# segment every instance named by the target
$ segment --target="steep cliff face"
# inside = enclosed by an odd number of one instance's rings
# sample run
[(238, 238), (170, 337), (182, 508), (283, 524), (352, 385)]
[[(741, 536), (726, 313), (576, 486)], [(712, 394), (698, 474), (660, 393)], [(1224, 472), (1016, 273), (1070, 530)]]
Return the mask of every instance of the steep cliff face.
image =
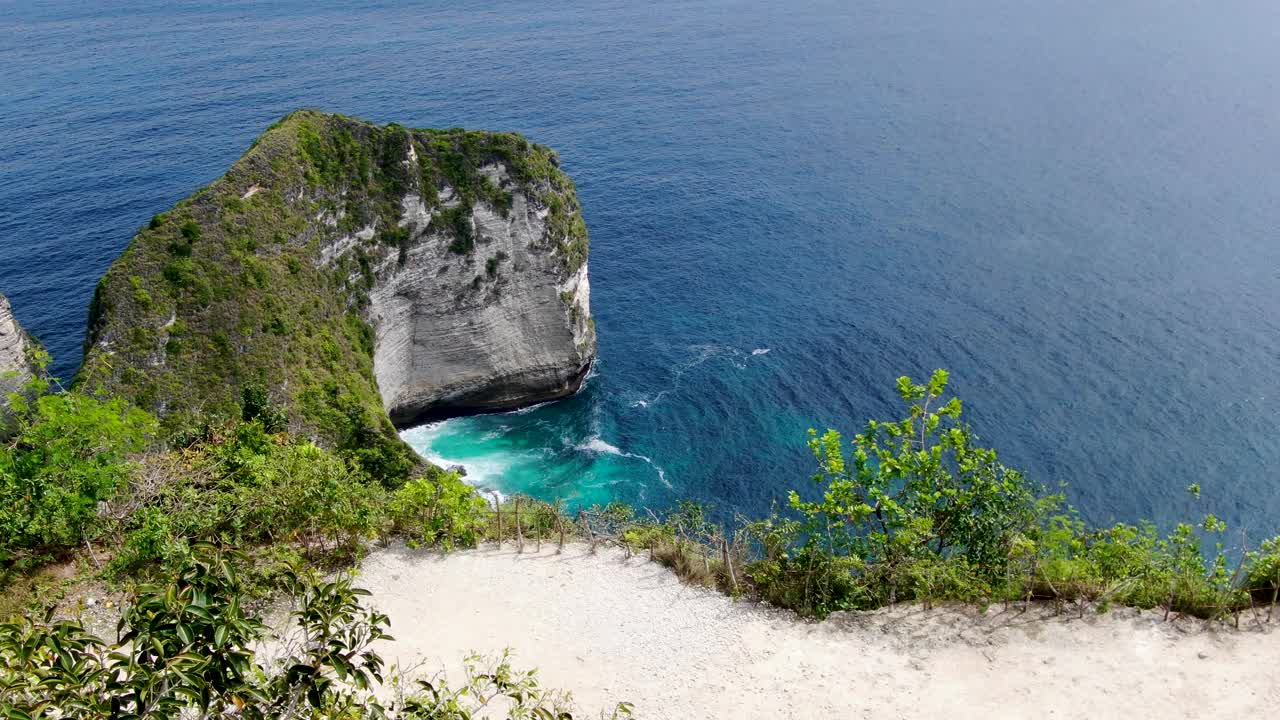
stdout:
[[(565, 396), (577, 390), (588, 368), (596, 346), (589, 311), (589, 286), (586, 261), (571, 271), (560, 254), (549, 247), (548, 210), (529, 194), (513, 193), (506, 213), (486, 204), (475, 204), (469, 217), (484, 262), (464, 263), (450, 247), (452, 229), (431, 228), (431, 211), (417, 195), (405, 197), (401, 225), (412, 230), (404, 260), (387, 261), (369, 295), (368, 317), (375, 329), (374, 368), (384, 405), (395, 422), (403, 424), (424, 417), (506, 409)], [(499, 188), (513, 183), (506, 168), (497, 163), (480, 168)], [(449, 209), (462, 201), (447, 195), (439, 203)]]
[(590, 314), (586, 231), (573, 187), (553, 152), (510, 133), (382, 127), (340, 116), (300, 110), (270, 128), (224, 176), (151, 221), (104, 277), (95, 296), (85, 363), (78, 383), (122, 393), (177, 425), (235, 414), (243, 387), (262, 384), (289, 413), (294, 424), (338, 445), (359, 444), (373, 434), (394, 435), (389, 416), (401, 425), (426, 417), (515, 408), (576, 392), (595, 354), (595, 332)]
[(5, 418), (8, 407), (8, 396), (21, 390), (33, 377), (37, 370), (33, 362), (32, 353), (35, 347), (34, 343), (19, 324), (13, 314), (9, 301), (4, 295), (0, 295), (0, 437), (4, 436), (10, 424)]

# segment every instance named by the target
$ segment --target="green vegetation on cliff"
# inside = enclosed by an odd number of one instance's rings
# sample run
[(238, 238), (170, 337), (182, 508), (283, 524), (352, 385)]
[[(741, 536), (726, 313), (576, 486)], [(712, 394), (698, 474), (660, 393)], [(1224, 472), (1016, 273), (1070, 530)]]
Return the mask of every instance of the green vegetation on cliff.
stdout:
[[(116, 394), (158, 415), (167, 435), (236, 417), (245, 387), (265, 388), (286, 415), (292, 429), (355, 458), (367, 472), (396, 484), (408, 477), (417, 459), (398, 439), (383, 409), (373, 372), (374, 333), (363, 315), (370, 289), (389, 260), (402, 262), (409, 249), (410, 228), (400, 226), (406, 195), (420, 196), (433, 217), (432, 227), (454, 251), (469, 258), (477, 244), (470, 210), (480, 202), (507, 213), (516, 190), (546, 206), (550, 240), (568, 268), (576, 268), (586, 257), (587, 239), (571, 181), (559, 169), (555, 153), (514, 134), (451, 130), (412, 130), (395, 125), (383, 127), (336, 115), (299, 110), (270, 127), (225, 175), (150, 221), (99, 283), (92, 306), (86, 358), (76, 385), (87, 392)], [(507, 179), (500, 187), (483, 168), (505, 166)]]
[(190, 562), (194, 545), (209, 541), (249, 549), (264, 580), (285, 560), (325, 564), (354, 560), (371, 540), (393, 536), (444, 549), (495, 541), (563, 541), (567, 537), (619, 543), (671, 566), (688, 579), (816, 616), (901, 602), (963, 601), (981, 603), (1042, 599), (1087, 606), (1127, 605), (1213, 618), (1280, 602), (1280, 537), (1242, 550), (1232, 563), (1223, 547), (1225, 525), (1211, 514), (1163, 533), (1150, 523), (1091, 527), (1063, 505), (1063, 497), (1044, 493), (979, 443), (961, 419), (960, 401), (944, 397), (947, 375), (940, 371), (924, 386), (903, 378), (898, 387), (910, 410), (902, 421), (873, 422), (848, 445), (834, 430), (810, 439), (819, 467), (817, 492), (792, 493), (786, 510), (726, 532), (695, 503), (683, 503), (660, 519), (617, 504), (569, 516), (562, 505), (515, 497), (494, 509), (456, 475), (429, 467), (393, 491), (357, 457), (325, 449), (285, 429), (281, 411), (257, 391), (243, 394), (239, 417), (182, 432), (182, 442), (158, 442), (152, 417), (118, 399), (96, 398), (73, 392), (18, 399), (20, 433), (0, 451), (0, 574), (10, 576), (85, 546), (111, 547), (103, 570), (117, 580), (172, 572)]
[[(945, 397), (949, 374), (939, 369), (925, 385), (900, 377), (897, 390), (908, 408), (907, 418), (889, 422), (873, 421), (848, 444), (837, 431), (811, 435), (810, 446), (818, 462), (818, 496), (812, 500), (792, 492), (788, 512), (747, 526), (746, 534), (759, 548), (745, 570), (762, 599), (820, 617), (836, 610), (870, 609), (897, 602), (961, 601), (979, 603), (1039, 599), (1086, 608), (1125, 605), (1210, 618), (1227, 618), (1255, 604), (1274, 606), (1280, 594), (1278, 538), (1246, 551), (1232, 569), (1224, 549), (1225, 523), (1211, 515), (1180, 524), (1164, 535), (1151, 523), (1091, 527), (1064, 505), (1064, 496), (1049, 494), (1000, 462), (995, 450), (983, 447), (961, 416), (961, 400)], [(1189, 488), (1198, 499), (1199, 487)]]

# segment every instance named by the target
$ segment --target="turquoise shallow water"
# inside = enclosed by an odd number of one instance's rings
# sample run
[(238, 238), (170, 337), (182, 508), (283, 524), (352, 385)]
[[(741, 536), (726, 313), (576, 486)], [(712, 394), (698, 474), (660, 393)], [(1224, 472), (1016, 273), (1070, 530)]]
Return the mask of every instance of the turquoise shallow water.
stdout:
[[(599, 361), (580, 393), (571, 399), (504, 413), (447, 420), (405, 430), (401, 436), (423, 455), (443, 467), (463, 467), (469, 482), (485, 491), (503, 494), (519, 493), (564, 500), (575, 505), (605, 504), (614, 499), (660, 508), (688, 495), (687, 486), (677, 487), (667, 473), (684, 478), (696, 472), (687, 455), (683, 458), (665, 450), (661, 425), (669, 405), (683, 406), (697, 401), (699, 378), (758, 371), (772, 349), (759, 347), (745, 350), (721, 346), (689, 347), (691, 358), (672, 372), (669, 385), (652, 392), (634, 391), (611, 397), (606, 380), (608, 360)], [(703, 500), (724, 510), (732, 508), (709, 497)]]
[[(660, 506), (677, 497), (703, 498), (726, 512), (759, 513), (811, 473), (804, 432), (811, 426), (849, 428), (896, 413), (893, 378), (948, 367), (976, 428), (1010, 462), (1045, 484), (1070, 483), (1069, 497), (1095, 520), (1178, 517), (1211, 509), (1256, 536), (1275, 531), (1280, 511), (1280, 444), (1273, 377), (1280, 360), (1280, 19), (1274, 0), (1084, 0), (1079, 2), (890, 0), (720, 0), (323, 3), (0, 0), (0, 284), (22, 321), (51, 347), (63, 376), (75, 373), (93, 284), (147, 219), (221, 174), (269, 123), (304, 105), (413, 126), (512, 129), (557, 148), (576, 182), (592, 238), (591, 281), (602, 358), (582, 395), (524, 413), (462, 419), (406, 433), (427, 455), (465, 464), (478, 484), (585, 503), (614, 498)], [(1196, 481), (1206, 499), (1193, 508), (1182, 489)]]

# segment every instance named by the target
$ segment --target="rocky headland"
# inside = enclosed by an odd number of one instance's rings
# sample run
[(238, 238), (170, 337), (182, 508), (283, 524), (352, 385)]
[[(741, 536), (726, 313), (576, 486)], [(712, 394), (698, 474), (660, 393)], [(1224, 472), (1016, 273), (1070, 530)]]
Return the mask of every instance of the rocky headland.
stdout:
[(589, 301), (587, 237), (573, 183), (560, 169), (557, 154), (516, 134), (380, 126), (338, 115), (299, 110), (269, 128), (222, 177), (151, 220), (102, 279), (95, 294), (79, 387), (122, 395), (179, 429), (239, 414), (245, 387), (260, 387), (286, 412), (291, 427), (333, 446), (367, 446), (372, 437), (395, 446), (395, 426), (435, 417), (511, 409), (575, 393), (589, 369), (597, 348)]

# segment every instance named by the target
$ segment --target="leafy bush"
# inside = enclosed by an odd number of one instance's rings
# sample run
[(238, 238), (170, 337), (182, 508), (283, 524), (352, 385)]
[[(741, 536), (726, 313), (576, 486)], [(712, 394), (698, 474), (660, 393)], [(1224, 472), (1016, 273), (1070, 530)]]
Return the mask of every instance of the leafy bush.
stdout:
[(126, 533), (117, 553), (112, 559), (109, 568), (114, 575), (121, 576), (130, 570), (149, 566), (170, 567), (187, 559), (189, 552), (188, 540), (180, 534), (173, 515), (157, 507), (144, 507), (129, 519), (131, 529)]
[(385, 491), (348, 461), (311, 443), (268, 434), (259, 421), (234, 425), (227, 437), (152, 458), (147, 473), (140, 473), (130, 488), (112, 503), (120, 519), (121, 550), (110, 566), (117, 578), (132, 573), (162, 571), (185, 559), (184, 549), (193, 542), (214, 541), (242, 545), (293, 543), (309, 558), (352, 558), (384, 527)]
[(1248, 554), (1246, 564), (1248, 568), (1245, 579), (1245, 587), (1255, 599), (1275, 605), (1280, 601), (1280, 535), (1263, 542), (1260, 550)]
[(236, 489), (244, 501), (246, 526), (264, 529), (270, 536), (298, 540), (306, 551), (324, 553), (335, 550), (348, 555), (356, 553), (362, 541), (375, 535), (382, 523), (382, 490), (346, 462), (310, 443), (297, 443), (273, 448), (242, 476), (246, 481)]
[(179, 256), (165, 266), (162, 272), (163, 276), (177, 288), (193, 288), (199, 283), (194, 261), (190, 257)]
[(261, 422), (266, 432), (271, 433), (281, 432), (287, 428), (288, 420), (287, 414), (272, 403), (265, 387), (260, 384), (255, 384), (243, 386), (241, 399), (242, 413), (242, 420), (246, 422), (257, 420)]
[(453, 207), (440, 209), (437, 213), (441, 226), (451, 229), (453, 238), (448, 249), (455, 254), (465, 255), (471, 252), (475, 246), (476, 238), (472, 218), (473, 205), (465, 197), (459, 204)]
[(193, 243), (199, 240), (201, 236), (201, 230), (199, 225), (193, 220), (187, 220), (182, 225), (180, 229), (181, 236), (189, 243)]
[(840, 434), (831, 429), (821, 436), (811, 430), (810, 446), (820, 466), (814, 480), (823, 485), (822, 499), (808, 502), (793, 490), (788, 505), (802, 520), (755, 527), (767, 550), (764, 562), (749, 570), (753, 578), (766, 586), (791, 586), (765, 593), (790, 598), (804, 611), (822, 615), (832, 610), (871, 607), (900, 600), (958, 595), (986, 595), (1000, 576), (1017, 539), (1034, 529), (1037, 518), (1033, 490), (1020, 474), (998, 463), (995, 451), (977, 446), (969, 428), (959, 422), (961, 401), (940, 402), (948, 380), (945, 370), (936, 372), (926, 387), (901, 377), (897, 389), (911, 412), (901, 422), (870, 422), (865, 432), (855, 436), (851, 453), (846, 453)]
[[(464, 659), (464, 682), (452, 688), (443, 678), (417, 681), (417, 693), (402, 699), (400, 716), (412, 720), (472, 720), (481, 709), (507, 704), (506, 717), (511, 720), (554, 718), (558, 720), (572, 720), (570, 695), (562, 691), (545, 689), (540, 686), (535, 671), (520, 672), (512, 668), (509, 650), (494, 658), (474, 655)], [(632, 717), (633, 705), (620, 702), (608, 717), (613, 720)]]
[(479, 542), (487, 522), (488, 503), (463, 481), (457, 473), (440, 473), (433, 479), (421, 478), (410, 481), (394, 493), (388, 508), (396, 530), (414, 541), (450, 549), (457, 547), (473, 547)]
[(127, 484), (134, 465), (131, 457), (144, 449), (157, 431), (154, 418), (120, 400), (100, 400), (76, 392), (40, 396), (31, 401), (20, 395), (13, 396), (12, 408), (18, 422), (18, 433), (8, 446), (0, 447), (0, 567), (11, 566), (25, 556), (38, 559), (65, 547), (79, 545), (93, 536), (98, 528), (97, 505)]
[(1215, 618), (1247, 606), (1249, 595), (1280, 585), (1280, 554), (1274, 541), (1247, 557), (1243, 580), (1229, 572), (1221, 542), (1207, 558), (1202, 549), (1225, 531), (1225, 524), (1209, 514), (1197, 524), (1181, 523), (1163, 537), (1152, 524), (1090, 528), (1071, 510), (1062, 511), (1062, 496), (1043, 494), (1016, 471), (1001, 464), (994, 450), (979, 446), (970, 428), (960, 421), (960, 400), (943, 400), (949, 375), (939, 369), (925, 386), (900, 377), (897, 390), (909, 409), (906, 419), (893, 422), (871, 421), (847, 449), (839, 432), (811, 433), (810, 446), (818, 462), (819, 497), (811, 501), (792, 491), (788, 512), (746, 526), (758, 552), (746, 570), (757, 594), (769, 602), (820, 618), (836, 610), (865, 609), (902, 601), (985, 601), (1042, 598), (1057, 601), (1115, 603)]

